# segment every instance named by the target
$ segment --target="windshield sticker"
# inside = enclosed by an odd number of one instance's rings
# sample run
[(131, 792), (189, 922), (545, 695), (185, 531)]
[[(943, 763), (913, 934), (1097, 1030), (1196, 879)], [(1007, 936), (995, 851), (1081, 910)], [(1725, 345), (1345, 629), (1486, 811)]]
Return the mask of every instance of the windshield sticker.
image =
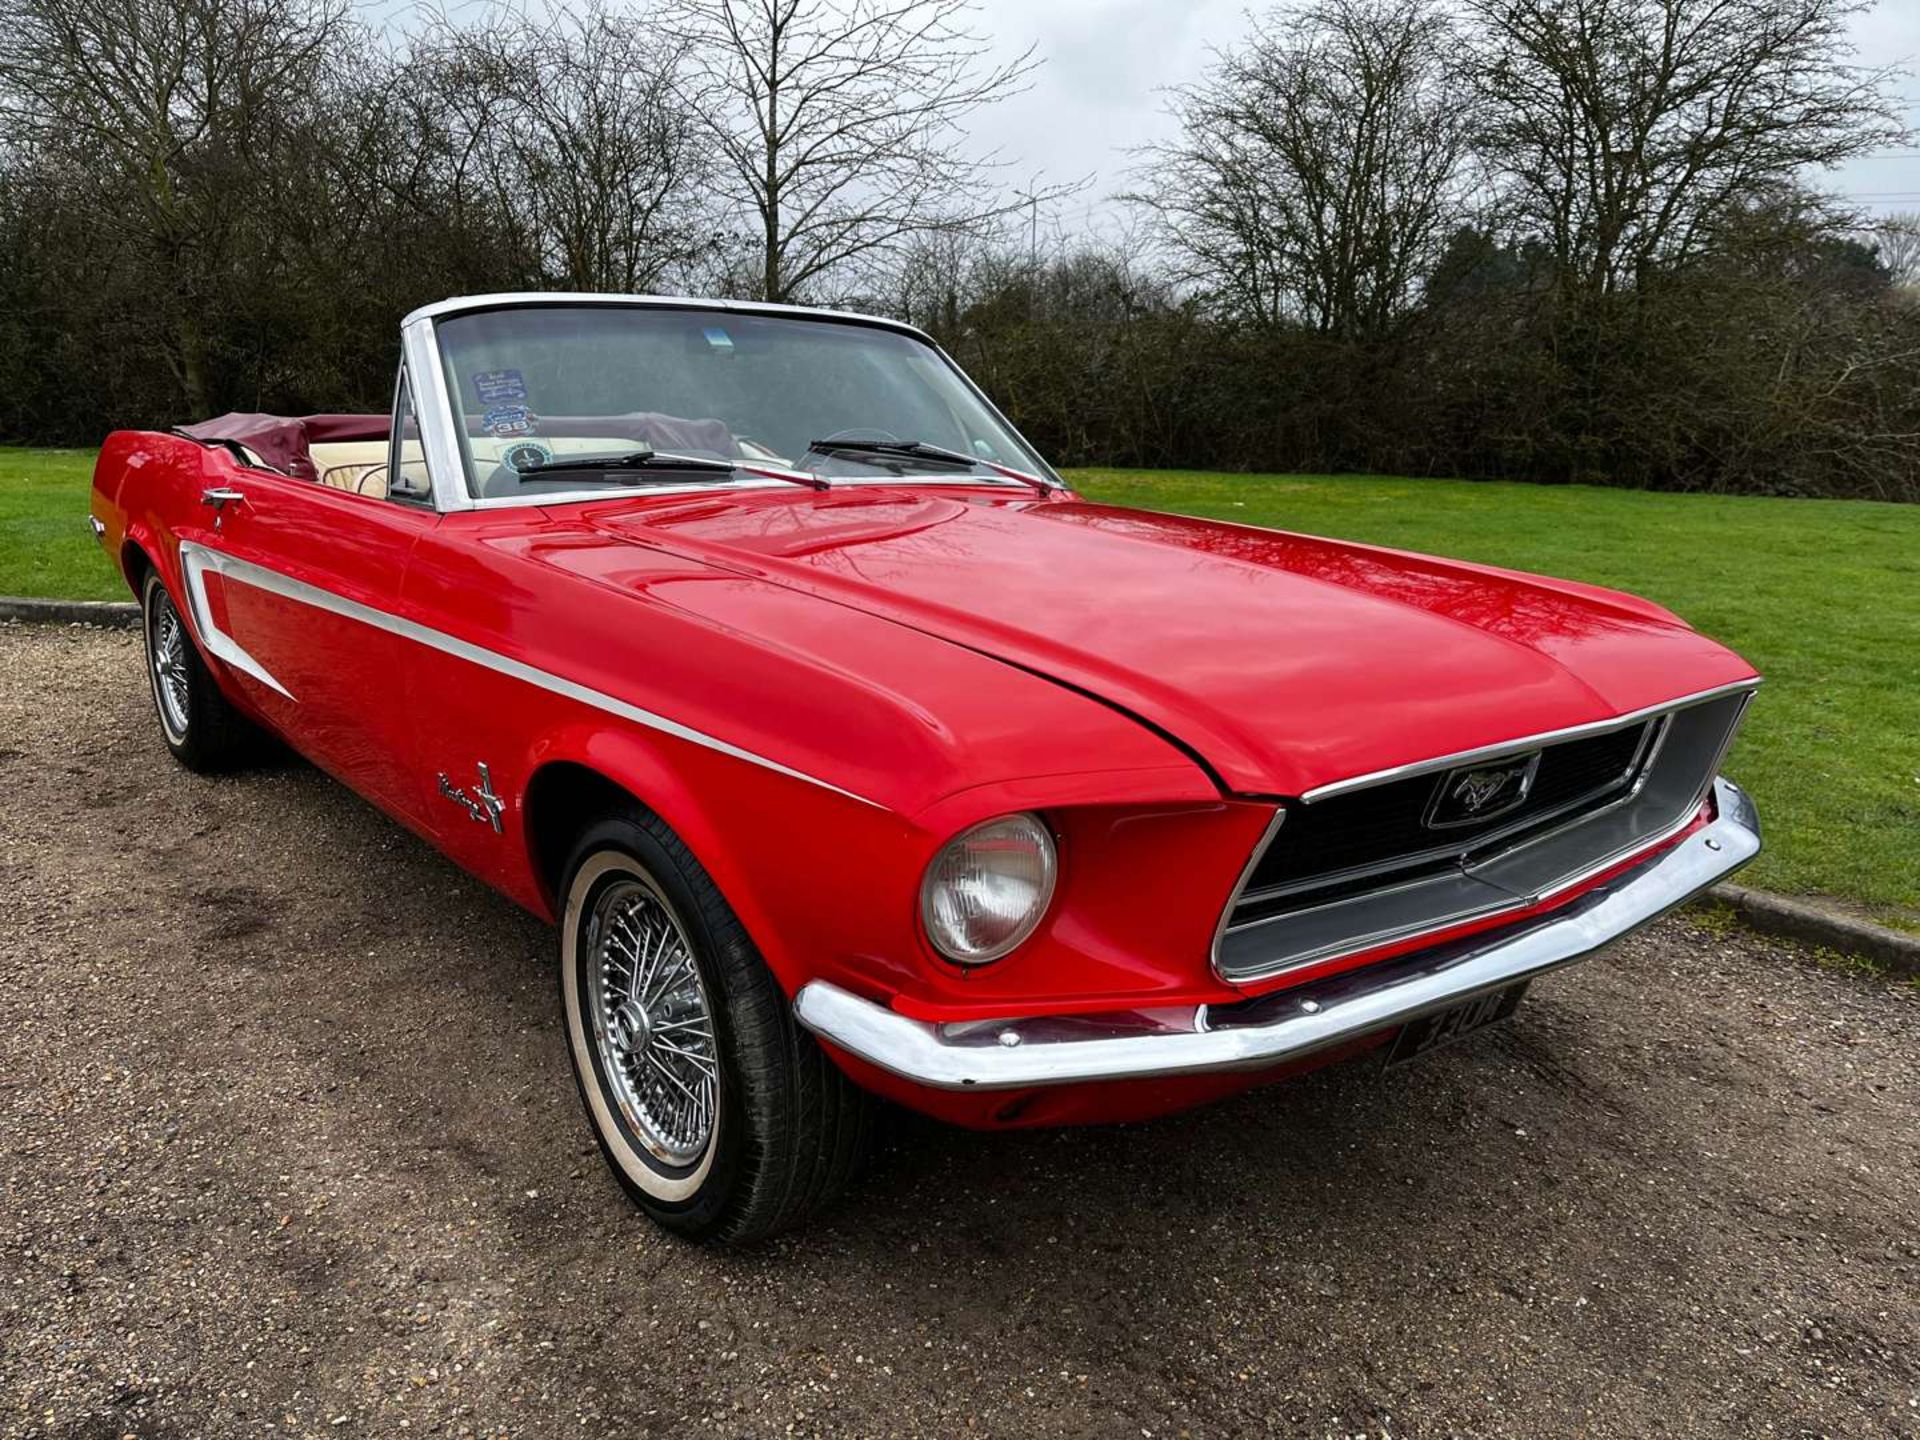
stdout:
[(482, 421), (483, 427), (489, 435), (499, 438), (508, 438), (529, 435), (533, 432), (534, 417), (529, 408), (523, 404), (496, 405), (486, 411)]
[(731, 354), (734, 349), (734, 343), (726, 330), (719, 327), (705, 327), (704, 335), (711, 349)]
[(517, 443), (507, 448), (502, 455), (502, 462), (517, 473), (535, 469), (551, 460), (554, 453), (544, 444), (534, 439)]
[(476, 372), (472, 378), (479, 399), (486, 407), (524, 403), (529, 398), (522, 372), (516, 368)]

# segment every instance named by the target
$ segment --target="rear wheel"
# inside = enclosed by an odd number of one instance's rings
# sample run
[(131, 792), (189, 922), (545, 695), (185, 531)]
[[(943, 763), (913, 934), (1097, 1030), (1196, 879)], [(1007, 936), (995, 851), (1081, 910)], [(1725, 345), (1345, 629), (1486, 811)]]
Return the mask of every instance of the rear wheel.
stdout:
[(705, 870), (660, 819), (637, 807), (594, 826), (578, 844), (566, 872), (560, 979), (570, 1053), (586, 1112), (611, 1170), (635, 1203), (662, 1226), (691, 1238), (740, 1242), (759, 1239), (805, 1220), (837, 1194), (858, 1165), (870, 1131), (870, 1104), (794, 1021), (789, 1003)]
[(144, 578), (141, 591), (146, 668), (165, 744), (176, 759), (193, 771), (225, 769), (243, 757), (256, 736), (255, 728), (226, 701), (201, 657), (180, 612), (157, 570), (149, 569)]

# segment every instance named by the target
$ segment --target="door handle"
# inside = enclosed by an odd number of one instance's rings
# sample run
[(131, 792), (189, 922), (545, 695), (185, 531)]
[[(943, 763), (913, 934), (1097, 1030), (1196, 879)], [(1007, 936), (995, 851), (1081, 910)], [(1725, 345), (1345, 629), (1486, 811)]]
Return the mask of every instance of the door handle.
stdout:
[(201, 496), (201, 503), (215, 507), (217, 511), (229, 503), (243, 503), (246, 498), (243, 492), (227, 487), (217, 487), (204, 490)]

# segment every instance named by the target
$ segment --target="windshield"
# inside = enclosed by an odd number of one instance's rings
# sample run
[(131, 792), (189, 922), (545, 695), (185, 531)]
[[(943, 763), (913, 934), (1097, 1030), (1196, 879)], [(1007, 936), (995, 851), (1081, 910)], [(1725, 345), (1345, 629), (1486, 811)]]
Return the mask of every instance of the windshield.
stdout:
[(1047, 475), (1046, 468), (935, 348), (909, 335), (863, 324), (703, 309), (610, 304), (510, 306), (449, 316), (436, 326), (470, 491), (478, 498), (538, 494), (616, 484), (727, 483), (731, 473), (720, 465), (674, 464), (678, 460), (785, 466), (842, 477), (996, 478), (982, 461)]

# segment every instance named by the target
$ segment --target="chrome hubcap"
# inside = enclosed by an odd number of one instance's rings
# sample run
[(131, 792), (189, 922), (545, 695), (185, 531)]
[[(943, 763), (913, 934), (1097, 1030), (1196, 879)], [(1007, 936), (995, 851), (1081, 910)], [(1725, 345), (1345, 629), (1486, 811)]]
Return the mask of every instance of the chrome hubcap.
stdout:
[(670, 908), (652, 886), (636, 878), (617, 881), (605, 887), (590, 913), (586, 937), (588, 1012), (603, 1076), (630, 1130), (656, 1158), (675, 1165), (691, 1164), (706, 1150), (712, 1138), (718, 1108), (720, 1075), (711, 1006), (689, 942)]
[(188, 692), (189, 682), (186, 650), (187, 640), (178, 613), (163, 591), (155, 595), (150, 640), (150, 658), (156, 696), (170, 732), (177, 736), (184, 735), (189, 723)]

